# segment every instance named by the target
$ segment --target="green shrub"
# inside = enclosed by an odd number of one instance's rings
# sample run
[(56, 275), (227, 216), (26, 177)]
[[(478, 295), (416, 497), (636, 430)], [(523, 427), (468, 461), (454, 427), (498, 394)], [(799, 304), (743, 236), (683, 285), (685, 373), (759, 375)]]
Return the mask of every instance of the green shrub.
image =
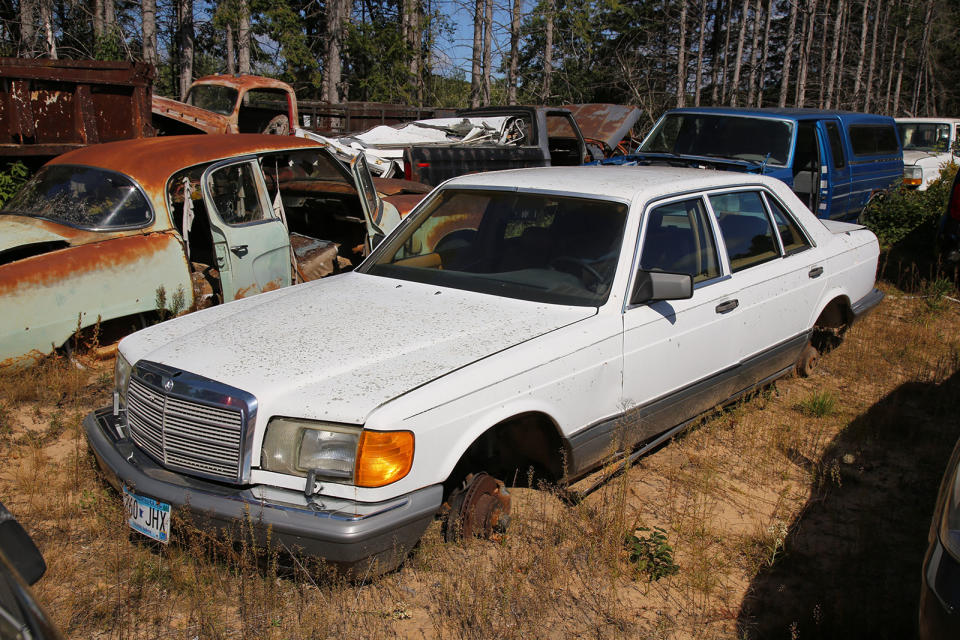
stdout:
[(928, 233), (931, 243), (935, 235), (938, 223), (944, 211), (954, 176), (959, 168), (952, 163), (945, 166), (936, 180), (924, 192), (900, 186), (877, 196), (865, 208), (863, 218), (866, 224), (878, 237), (882, 246), (889, 247), (895, 245), (915, 231), (924, 234)]
[(26, 182), (29, 177), (29, 171), (26, 166), (20, 160), (7, 164), (5, 169), (0, 170), (0, 206), (6, 203), (21, 186)]
[[(673, 550), (667, 539), (666, 531), (660, 527), (656, 527), (652, 530), (647, 527), (638, 527), (631, 533), (626, 534), (624, 544), (628, 552), (629, 560), (634, 567), (636, 577), (646, 574), (648, 581), (657, 581), (664, 577), (670, 576), (679, 572), (679, 567), (673, 560)], [(636, 534), (642, 532), (640, 536)]]

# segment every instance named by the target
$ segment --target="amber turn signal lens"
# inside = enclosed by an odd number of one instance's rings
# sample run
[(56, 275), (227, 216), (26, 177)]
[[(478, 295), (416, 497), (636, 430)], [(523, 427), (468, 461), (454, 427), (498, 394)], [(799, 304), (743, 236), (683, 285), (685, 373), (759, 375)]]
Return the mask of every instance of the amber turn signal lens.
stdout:
[(397, 481), (407, 475), (411, 469), (414, 452), (414, 435), (408, 431), (381, 432), (364, 430), (361, 435), (355, 470), (355, 485), (363, 487), (381, 487)]

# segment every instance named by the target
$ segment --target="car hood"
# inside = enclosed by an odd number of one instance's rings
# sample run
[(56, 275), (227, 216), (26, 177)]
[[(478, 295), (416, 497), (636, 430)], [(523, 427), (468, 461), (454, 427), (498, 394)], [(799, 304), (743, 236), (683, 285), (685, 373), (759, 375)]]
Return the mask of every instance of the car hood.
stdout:
[(945, 153), (929, 152), (918, 150), (905, 150), (903, 153), (903, 162), (905, 166), (910, 166), (918, 164), (922, 164), (925, 166), (933, 164), (938, 164), (946, 161), (950, 159), (950, 153)]
[(80, 230), (46, 220), (24, 216), (4, 214), (0, 216), (0, 253), (11, 249), (28, 245), (51, 245), (60, 244), (61, 247), (69, 245), (85, 244), (89, 242), (94, 242), (104, 239), (104, 234), (95, 232)]
[(121, 343), (121, 353), (132, 362), (144, 359), (194, 373), (246, 390), (257, 397), (261, 422), (276, 414), (362, 425), (371, 411), (387, 401), (492, 354), (597, 313), (595, 308), (548, 305), (355, 273), (351, 273), (261, 295), (157, 325), (130, 336)]

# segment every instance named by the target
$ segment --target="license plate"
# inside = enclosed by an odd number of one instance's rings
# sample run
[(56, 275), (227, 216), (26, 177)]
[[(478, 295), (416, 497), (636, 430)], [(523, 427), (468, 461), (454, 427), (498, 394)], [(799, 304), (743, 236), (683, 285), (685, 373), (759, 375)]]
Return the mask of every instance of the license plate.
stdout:
[(168, 543), (170, 535), (170, 522), (171, 508), (169, 504), (157, 501), (147, 497), (137, 495), (124, 486), (123, 490), (124, 506), (128, 517), (127, 521), (130, 527), (140, 533), (160, 542)]

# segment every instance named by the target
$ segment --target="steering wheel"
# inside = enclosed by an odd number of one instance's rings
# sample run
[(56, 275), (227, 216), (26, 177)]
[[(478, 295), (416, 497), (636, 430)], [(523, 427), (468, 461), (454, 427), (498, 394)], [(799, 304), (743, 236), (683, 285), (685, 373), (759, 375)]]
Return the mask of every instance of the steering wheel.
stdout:
[(289, 120), (287, 116), (282, 114), (280, 114), (273, 117), (266, 125), (262, 131), (263, 134), (280, 135), (287, 135), (289, 132)]
[(602, 283), (604, 279), (602, 275), (584, 259), (572, 256), (564, 255), (553, 257), (549, 262), (549, 266), (553, 268), (559, 263), (565, 263), (575, 265), (593, 277), (595, 280), (594, 284), (598, 284)]

